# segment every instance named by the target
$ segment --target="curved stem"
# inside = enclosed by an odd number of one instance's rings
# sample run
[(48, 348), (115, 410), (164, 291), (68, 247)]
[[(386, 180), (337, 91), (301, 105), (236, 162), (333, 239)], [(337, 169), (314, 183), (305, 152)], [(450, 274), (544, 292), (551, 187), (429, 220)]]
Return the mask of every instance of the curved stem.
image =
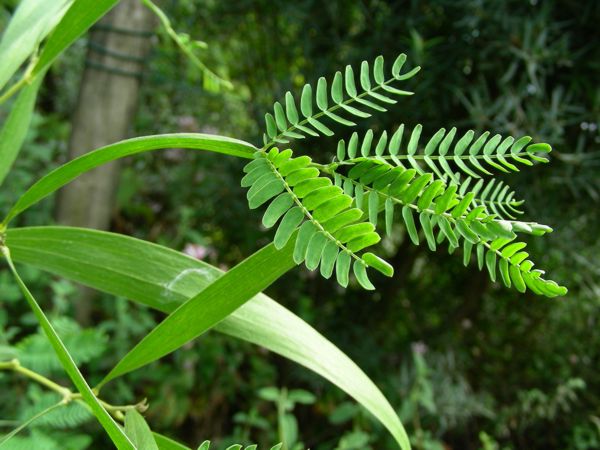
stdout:
[(50, 389), (63, 396), (63, 398), (72, 398), (73, 393), (69, 389), (58, 384), (46, 377), (23, 366), (20, 363), (16, 358), (7, 362), (0, 362), (0, 370), (11, 370), (24, 376)]
[(30, 418), (14, 429), (0, 440), (0, 448), (4, 446), (9, 440), (36, 420), (60, 407), (64, 406), (67, 403), (62, 399), (61, 401), (39, 412)]
[[(87, 406), (81, 393), (74, 393), (69, 389), (38, 373), (21, 365), (17, 358), (10, 361), (0, 362), (0, 371), (5, 370), (9, 370), (24, 376), (37, 383), (57, 393), (63, 397), (59, 405), (67, 404), (72, 401), (79, 401), (82, 405)], [(145, 399), (136, 404), (126, 405), (112, 405), (99, 398), (97, 399), (107, 411), (115, 418), (122, 421), (124, 418), (124, 412), (135, 409), (140, 412), (146, 411), (148, 407)], [(0, 448), (2, 442), (0, 440)]]

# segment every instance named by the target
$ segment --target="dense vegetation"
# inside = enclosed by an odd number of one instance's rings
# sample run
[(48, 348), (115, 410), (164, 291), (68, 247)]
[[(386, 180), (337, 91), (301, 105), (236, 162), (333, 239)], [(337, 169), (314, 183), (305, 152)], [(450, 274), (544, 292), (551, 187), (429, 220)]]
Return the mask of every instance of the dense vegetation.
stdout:
[[(552, 145), (551, 164), (537, 164), (501, 178), (525, 200), (525, 214), (518, 219), (551, 225), (555, 232), (541, 238), (524, 236), (534, 260), (570, 289), (567, 296), (553, 300), (503, 287), (484, 271), (461, 267), (461, 252), (449, 256), (446, 244), (431, 253), (422, 234), (420, 247), (414, 246), (404, 224), (399, 221), (378, 251), (396, 269), (393, 279), (368, 272), (378, 290), (369, 293), (353, 283), (347, 290), (303, 268), (288, 273), (266, 292), (323, 333), (367, 372), (397, 409), (415, 449), (592, 449), (600, 447), (600, 396), (598, 314), (600, 255), (598, 232), (600, 187), (598, 169), (600, 98), (597, 83), (600, 74), (597, 24), (600, 14), (598, 2), (446, 1), (397, 2), (374, 1), (185, 1), (163, 4), (174, 28), (209, 42), (201, 61), (233, 84), (232, 90), (203, 83), (199, 70), (163, 32), (144, 71), (142, 96), (133, 135), (196, 131), (237, 137), (261, 146), (265, 111), (271, 111), (274, 98), (285, 104), (287, 90), (299, 95), (305, 82), (317, 87), (320, 75), (333, 82), (335, 71), (350, 63), (358, 74), (361, 60), (373, 61), (382, 52), (389, 66), (404, 51), (411, 66), (422, 65), (420, 74), (397, 87), (416, 92), (374, 119), (356, 122), (361, 141), (369, 128), (374, 130), (373, 155), (378, 138), (386, 129), (390, 138), (401, 123), (410, 132), (423, 122), (423, 146), (438, 129), (456, 127), (457, 139), (470, 129), (519, 137), (525, 135)], [(298, 448), (329, 449), (393, 448), (393, 438), (368, 413), (323, 379), (258, 347), (212, 331), (146, 369), (115, 380), (103, 394), (114, 403), (133, 403), (147, 397), (151, 405), (145, 416), (153, 429), (195, 446), (209, 437), (219, 449), (236, 442), (258, 442), (263, 448), (282, 439), (301, 443)], [(249, 211), (244, 188), (239, 187), (243, 161), (175, 149), (127, 159), (111, 229), (187, 252), (223, 269), (232, 267), (274, 238), (259, 225), (265, 208)], [(67, 345), (93, 385), (163, 318), (156, 312), (104, 294), (95, 300), (89, 324), (78, 324), (71, 318), (79, 290), (72, 283), (24, 265), (18, 269), (46, 310)], [(21, 154), (0, 195), (1, 216), (38, 177), (65, 160), (65, 147), (84, 58), (85, 41), (79, 41), (51, 68), (42, 85), (35, 115)], [(4, 265), (0, 275), (0, 353), (2, 360), (17, 357), (23, 365), (55, 380), (68, 381)], [(31, 439), (46, 448), (105, 448), (108, 440), (84, 410), (73, 408), (35, 423), (12, 444), (31, 447)], [(1, 371), (0, 414), (2, 433), (56, 401), (55, 394)], [(348, 149), (355, 129), (330, 124), (336, 137), (293, 141), (294, 155), (309, 155), (326, 166), (338, 156), (338, 139), (344, 139)], [(16, 218), (13, 225), (28, 226), (52, 223), (52, 197)], [(1, 11), (2, 28), (15, 8), (11, 1)], [(10, 102), (1, 106), (3, 115), (10, 110)]]

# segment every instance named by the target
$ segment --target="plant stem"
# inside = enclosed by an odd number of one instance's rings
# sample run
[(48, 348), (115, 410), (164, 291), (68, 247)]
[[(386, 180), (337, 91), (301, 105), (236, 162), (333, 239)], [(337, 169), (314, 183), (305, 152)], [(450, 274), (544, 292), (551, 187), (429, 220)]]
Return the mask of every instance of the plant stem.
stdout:
[(36, 420), (45, 415), (60, 407), (65, 405), (67, 403), (63, 400), (41, 411), (30, 418), (14, 429), (8, 434), (3, 437), (0, 441), (0, 448), (9, 440)]
[[(59, 404), (67, 404), (72, 401), (79, 401), (84, 405), (88, 405), (84, 402), (81, 393), (74, 393), (69, 389), (56, 383), (50, 379), (36, 372), (21, 365), (17, 358), (10, 361), (0, 362), (0, 371), (5, 370), (9, 370), (22, 375), (36, 382), (61, 395), (63, 398)], [(130, 405), (112, 405), (98, 398), (98, 400), (117, 420), (124, 420), (124, 412), (135, 409), (140, 412), (146, 411), (148, 407), (145, 399), (136, 404)]]
[(0, 97), (0, 105), (2, 104), (15, 94), (18, 91), (26, 85), (31, 83), (32, 79), (31, 75), (36, 64), (38, 60), (37, 49), (36, 49), (22, 77), (15, 83), (6, 90)]
[(58, 384), (46, 377), (23, 366), (20, 363), (16, 358), (7, 362), (0, 362), (0, 370), (11, 370), (24, 376), (54, 391), (63, 396), (63, 398), (71, 398), (73, 394), (69, 389)]

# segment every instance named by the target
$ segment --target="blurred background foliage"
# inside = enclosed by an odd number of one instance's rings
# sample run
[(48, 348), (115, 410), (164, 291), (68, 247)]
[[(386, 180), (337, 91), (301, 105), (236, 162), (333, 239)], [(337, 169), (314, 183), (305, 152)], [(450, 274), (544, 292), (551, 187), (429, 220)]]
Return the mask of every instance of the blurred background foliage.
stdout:
[[(298, 92), (304, 83), (382, 53), (388, 60), (405, 51), (411, 63), (424, 66), (409, 86), (417, 93), (363, 127), (391, 130), (400, 123), (422, 123), (428, 136), (441, 127), (530, 136), (554, 146), (551, 163), (511, 176), (509, 182), (526, 201), (527, 218), (552, 226), (555, 232), (543, 241), (530, 239), (537, 259), (571, 290), (567, 297), (553, 301), (502, 289), (474, 268), (464, 269), (458, 256), (424, 251), (409, 244), (402, 228), (382, 244), (397, 273), (393, 279), (376, 278), (377, 292), (341, 288), (303, 269), (293, 270), (267, 292), (300, 315), (352, 357), (379, 385), (403, 418), (416, 450), (600, 449), (600, 132), (600, 2), (565, 0), (414, 0), (410, 1), (358, 0), (237, 0), (165, 0), (162, 4), (175, 29), (209, 44), (199, 55), (209, 67), (234, 83), (234, 90), (203, 91), (198, 73), (171, 41), (157, 38), (144, 72), (143, 91), (132, 136), (168, 132), (216, 132), (260, 143), (264, 112), (289, 89)], [(149, 368), (114, 382), (104, 393), (118, 404), (149, 398), (148, 420), (155, 429), (193, 445), (210, 438), (219, 448), (233, 442), (257, 442), (265, 447), (285, 437), (289, 449), (358, 450), (393, 448), (385, 431), (339, 391), (313, 374), (259, 348), (211, 332)], [(268, 242), (272, 236), (260, 227), (259, 213), (249, 211), (239, 182), (242, 162), (174, 149), (128, 160), (122, 178), (111, 229), (167, 245), (228, 268)], [(65, 341), (94, 383), (158, 321), (161, 316), (121, 299), (98, 297), (93, 309), (93, 328), (83, 329), (69, 317), (78, 291), (70, 284), (30, 269), (24, 275), (35, 282)], [(2, 211), (36, 178), (64, 160), (73, 107), (84, 62), (86, 42), (81, 40), (55, 65), (47, 77), (23, 154), (0, 198)], [(4, 279), (0, 302), (0, 352), (16, 355), (35, 369), (66, 382), (17, 291)], [(106, 448), (100, 428), (87, 421), (83, 409), (53, 415), (13, 442), (16, 448), (31, 448), (31, 442), (45, 442), (43, 449)], [(0, 374), (0, 426), (7, 427), (50, 404), (49, 394), (8, 374)], [(297, 151), (331, 160), (338, 138), (350, 133), (341, 128), (335, 137), (295, 142)], [(21, 216), (19, 226), (52, 222), (52, 200)], [(7, 1), (0, 9), (0, 30), (16, 3)]]

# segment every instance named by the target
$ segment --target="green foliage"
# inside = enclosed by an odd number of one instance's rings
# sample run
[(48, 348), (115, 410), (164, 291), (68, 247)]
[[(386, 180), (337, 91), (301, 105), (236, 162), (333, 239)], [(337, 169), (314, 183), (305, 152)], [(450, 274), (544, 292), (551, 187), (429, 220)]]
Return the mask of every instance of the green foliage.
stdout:
[[(517, 5), (518, 12), (507, 14), (500, 5), (466, 3), (468, 7), (484, 8), (485, 14), (459, 15), (466, 8), (458, 5), (448, 10), (444, 2), (426, 2), (419, 14), (415, 14), (416, 7), (411, 5), (412, 18), (404, 19), (390, 2), (380, 2), (358, 6), (351, 1), (341, 7), (338, 1), (321, 9), (310, 30), (291, 26), (287, 19), (270, 21), (283, 6), (275, 1), (255, 16), (270, 40), (275, 35), (295, 45), (279, 46), (277, 58), (262, 58), (272, 65), (264, 78), (277, 80), (285, 91), (287, 79), (277, 75), (284, 61), (285, 71), (291, 73), (290, 82), (300, 88), (306, 81), (301, 73), (310, 74), (314, 67), (321, 71), (336, 58), (347, 60), (356, 59), (355, 51), (367, 53), (370, 44), (378, 51), (382, 48), (394, 48), (385, 37), (378, 37), (363, 44), (365, 26), (371, 28), (380, 23), (383, 17), (399, 17), (398, 27), (415, 26), (405, 38), (405, 32), (391, 33), (386, 29), (385, 35), (393, 35), (392, 43), (412, 46), (411, 59), (427, 67), (429, 74), (418, 84), (426, 95), (419, 95), (419, 103), (408, 99), (403, 112), (412, 123), (422, 121), (436, 128), (445, 124), (450, 116), (458, 126), (473, 122), (477, 130), (494, 129), (506, 134), (520, 135), (539, 129), (537, 140), (549, 140), (557, 149), (558, 169), (553, 169), (554, 177), (538, 177), (539, 170), (524, 183), (525, 178), (514, 177), (514, 190), (501, 179), (491, 175), (493, 168), (504, 173), (517, 170), (520, 165), (531, 165), (550, 149), (545, 144), (523, 145), (523, 141), (482, 134), (475, 140), (471, 131), (459, 139), (454, 128), (447, 135), (442, 129), (423, 145), (419, 145), (421, 127), (415, 127), (405, 150), (401, 148), (398, 132), (391, 134), (389, 145), (387, 134), (383, 133), (376, 140), (374, 131), (368, 131), (360, 143), (357, 133), (338, 145), (338, 158), (331, 163), (329, 157), (333, 152), (326, 140), (320, 147), (316, 144), (306, 165), (297, 169), (296, 179), (293, 172), (283, 177), (273, 160), (285, 152), (265, 146), (255, 160), (264, 159), (272, 170), (268, 185), (262, 185), (253, 192), (251, 205), (270, 203), (262, 220), (265, 227), (273, 227), (291, 211), (296, 211), (285, 223), (280, 222), (274, 244), (294, 241), (296, 262), (304, 262), (309, 269), (319, 269), (324, 275), (331, 276), (335, 265), (343, 254), (338, 277), (340, 284), (349, 285), (350, 264), (342, 259), (355, 259), (355, 275), (359, 283), (368, 288), (372, 286), (363, 268), (370, 266), (389, 276), (393, 275), (393, 268), (374, 254), (389, 256), (397, 270), (391, 282), (382, 278), (381, 290), (371, 297), (351, 290), (345, 291), (343, 302), (336, 298), (342, 290), (332, 290), (330, 284), (305, 273), (298, 275), (312, 281), (285, 285), (286, 292), (305, 316), (323, 324), (332, 317), (337, 318), (331, 332), (369, 365), (376, 374), (384, 355), (395, 355), (416, 335), (438, 340), (437, 345), (459, 347), (468, 362), (465, 366), (466, 376), (475, 378), (479, 387), (492, 393), (501, 402), (518, 402), (528, 408), (508, 410), (505, 416), (492, 418), (481, 410), (475, 414), (486, 418), (485, 427), (493, 437), (480, 433), (482, 445), (488, 448), (506, 448), (503, 443), (515, 441), (530, 443), (534, 441), (544, 448), (560, 445), (566, 448), (594, 448), (593, 420), (574, 407), (579, 398), (577, 393), (586, 388), (572, 376), (574, 371), (589, 371), (584, 354), (592, 350), (581, 350), (576, 342), (588, 341), (588, 333), (584, 333), (585, 339), (568, 339), (589, 328), (594, 319), (593, 310), (583, 315), (576, 305), (555, 305), (552, 313), (547, 312), (548, 304), (543, 302), (509, 302), (512, 293), (493, 289), (494, 301), (489, 301), (490, 293), (478, 276), (469, 272), (463, 276), (451, 267), (442, 254), (420, 253), (406, 243), (409, 238), (415, 244), (426, 241), (431, 250), (447, 243), (450, 252), (460, 253), (464, 262), (469, 262), (474, 251), (479, 269), (486, 267), (492, 280), (497, 279), (520, 291), (528, 288), (536, 293), (554, 296), (567, 291), (553, 282), (542, 279), (541, 272), (529, 262), (524, 240), (527, 234), (546, 234), (550, 228), (533, 222), (515, 220), (524, 212), (520, 207), (524, 204), (515, 191), (524, 193), (532, 214), (538, 220), (554, 224), (563, 216), (566, 226), (557, 227), (559, 236), (548, 243), (527, 241), (531, 252), (544, 258), (544, 265), (561, 267), (573, 262), (587, 270), (564, 271), (560, 278), (585, 278), (589, 293), (595, 296), (594, 278), (586, 271), (594, 268), (594, 246), (590, 245), (579, 255), (573, 249), (579, 245), (579, 233), (593, 230), (594, 218), (586, 204), (587, 213), (574, 223), (569, 223), (565, 206), (573, 203), (565, 192), (570, 190), (577, 195), (592, 196), (596, 188), (594, 181), (577, 175), (593, 167), (583, 150), (588, 139), (594, 139), (593, 133), (582, 133), (578, 146), (565, 144), (573, 141), (573, 124), (588, 124), (589, 118), (580, 123), (579, 111), (586, 111), (581, 105), (573, 106), (572, 90), (562, 89), (561, 84), (566, 70), (576, 59), (569, 43), (570, 35), (554, 24), (565, 22), (550, 14), (552, 2), (539, 8), (532, 19), (522, 11), (530, 12), (530, 6)], [(373, 65), (365, 64), (360, 77), (360, 95), (354, 83), (354, 74), (350, 68), (351, 77), (338, 73), (328, 84), (324, 78), (315, 83), (297, 102), (289, 92), (267, 120), (266, 145), (318, 134), (328, 135), (337, 130), (328, 123), (350, 126), (353, 122), (392, 103), (394, 94), (386, 91), (383, 70), (383, 58), (378, 58)], [(164, 285), (154, 284), (156, 274), (141, 263), (138, 271), (131, 268), (133, 259), (125, 258), (114, 249), (113, 261), (103, 264), (90, 262), (91, 251), (86, 255), (70, 250), (78, 259), (69, 260), (55, 248), (68, 245), (69, 236), (56, 243), (51, 257), (35, 248), (39, 241), (32, 241), (13, 250), (22, 260), (66, 275), (74, 279), (87, 277), (89, 283), (114, 294), (128, 292), (126, 296), (169, 312), (210, 284), (210, 275), (199, 284), (185, 277), (177, 282), (178, 287), (164, 291)], [(406, 416), (413, 431), (415, 448), (440, 448), (449, 441), (463, 442), (481, 426), (480, 420), (466, 427), (442, 425), (437, 429), (430, 424), (438, 417), (447, 418), (438, 401), (440, 391), (435, 391), (435, 375), (444, 372), (444, 367), (431, 367), (426, 370), (415, 360), (418, 381), (414, 392), (413, 413)], [(238, 314), (233, 314), (215, 327), (232, 335), (263, 344), (274, 335), (268, 332), (273, 328), (280, 339), (289, 338), (285, 343), (269, 344), (284, 354), (304, 339), (303, 333), (289, 333), (306, 325), (298, 320), (286, 322), (277, 329), (281, 316), (272, 312), (289, 312), (273, 302), (255, 302), (251, 300)], [(213, 196), (203, 203), (203, 208), (187, 207), (185, 230), (173, 232), (180, 239), (201, 238), (216, 249), (210, 257), (221, 263), (239, 260), (240, 255), (248, 254), (248, 248), (266, 240), (256, 232), (245, 237), (247, 246), (230, 243), (240, 227), (237, 220), (208, 237), (204, 233), (208, 228), (198, 226), (198, 214), (205, 214), (211, 219), (209, 211), (216, 209), (233, 209), (231, 205), (224, 208), (220, 197)], [(334, 194), (350, 204), (345, 211), (355, 211), (356, 222), (346, 225), (351, 238), (366, 236), (360, 244), (369, 244), (383, 237), (382, 246), (376, 249), (363, 247), (373, 252), (345, 251), (351, 241), (345, 241), (346, 235), (331, 240), (325, 233), (325, 226), (332, 226), (328, 221), (311, 220), (311, 216), (319, 209), (319, 202), (327, 202)], [(341, 440), (323, 443), (324, 448), (386, 448), (386, 439), (378, 429), (365, 424), (357, 413)], [(302, 356), (290, 351), (286, 356), (297, 361), (302, 359), (322, 374), (349, 389), (357, 374), (343, 378), (331, 372), (338, 366), (320, 367), (317, 359), (325, 354), (316, 342), (301, 347)], [(159, 199), (177, 209), (177, 205), (186, 204), (185, 195), (197, 195), (195, 182), (182, 181), (170, 186), (159, 176), (155, 185), (162, 185), (164, 196)], [(30, 438), (15, 437), (13, 442), (25, 441), (29, 448), (37, 444), (51, 449), (61, 439), (34, 428)], [(474, 397), (462, 383), (446, 383), (455, 397), (464, 397), (465, 403), (454, 402), (455, 409), (478, 409), (465, 400)], [(315, 30), (323, 35), (323, 42), (336, 42), (336, 52), (320, 47), (315, 38), (315, 49), (306, 40), (303, 47), (297, 43), (299, 35), (305, 34), (313, 39)], [(315, 410), (316, 416), (322, 415), (337, 398), (328, 398), (321, 389)], [(430, 38), (441, 34), (442, 26), (455, 31), (454, 53), (448, 52), (451, 48), (439, 38)], [(242, 98), (256, 97), (258, 106), (265, 92), (241, 86), (235, 94)], [(178, 391), (178, 409), (185, 410), (187, 404), (207, 404)], [(519, 385), (548, 384), (546, 389), (519, 391), (519, 396), (512, 395)], [(581, 97), (580, 91), (591, 91), (582, 77), (573, 83), (576, 98)], [(162, 210), (148, 215), (143, 224), (161, 221), (159, 227), (165, 224)], [(540, 92), (557, 84), (561, 87), (552, 93), (552, 105), (547, 104)], [(348, 317), (361, 317), (361, 324), (354, 327), (340, 327), (339, 323)], [(253, 30), (252, 39), (247, 39), (256, 49), (273, 47), (260, 44), (260, 31)], [(157, 271), (168, 272), (172, 277), (160, 281), (167, 284), (180, 274), (167, 271), (168, 263), (152, 266)], [(133, 388), (123, 389), (126, 383), (119, 381), (115, 394), (133, 397)], [(289, 156), (292, 162), (309, 156), (298, 156), (306, 150), (299, 144)], [(295, 190), (296, 186), (305, 181), (314, 192), (308, 192), (302, 197)], [(222, 26), (231, 35), (248, 32), (248, 27)], [(546, 431), (549, 422), (557, 425), (555, 434), (531, 432), (543, 426)], [(484, 48), (472, 31), (495, 39)], [(301, 18), (308, 5), (299, 1), (292, 11)], [(220, 379), (235, 379), (236, 373), (220, 367)], [(204, 116), (202, 120), (218, 122), (219, 114), (229, 119), (224, 111)], [(14, 297), (14, 290), (3, 286), (1, 302)], [(132, 381), (134, 376), (155, 376), (157, 381), (166, 369), (160, 365), (155, 374), (132, 374)], [(222, 126), (236, 129), (241, 121), (221, 119)], [(379, 300), (382, 293), (392, 306), (387, 307), (381, 301), (375, 309), (369, 300)], [(494, 364), (504, 383), (491, 383)], [(24, 331), (13, 328), (2, 339), (8, 341)], [(302, 58), (285, 58), (293, 49), (302, 49)], [(594, 383), (585, 392), (590, 393), (589, 404), (595, 404)], [(236, 61), (235, 52), (247, 42), (232, 47), (229, 60)], [(134, 276), (149, 276), (152, 282), (142, 285)], [(320, 303), (314, 304), (306, 296), (307, 287)], [(368, 390), (363, 390), (359, 402), (368, 404)], [(463, 75), (469, 86), (468, 92), (457, 82)], [(468, 331), (470, 319), (475, 319), (477, 333)], [(68, 171), (64, 171), (54, 180), (68, 181)], [(306, 230), (301, 238), (294, 239), (293, 234), (299, 228)], [(514, 54), (514, 62), (506, 64), (506, 51)], [(351, 159), (345, 149), (351, 149), (354, 141), (356, 155)], [(329, 164), (316, 164), (314, 153), (323, 158)], [(219, 10), (219, 5), (210, 3), (204, 6), (210, 11)], [(118, 346), (112, 341), (109, 346), (123, 352), (127, 345)], [(182, 2), (177, 8), (193, 9), (190, 2)], [(339, 23), (329, 27), (330, 11)], [(167, 117), (172, 112), (170, 108), (156, 108)], [(565, 242), (571, 248), (569, 257), (563, 257)], [(8, 241), (11, 247), (11, 233), (18, 238), (20, 230), (10, 230)], [(406, 183), (396, 192), (391, 192), (394, 183)], [(536, 330), (536, 323), (546, 323), (549, 329)], [(109, 317), (106, 326), (115, 329), (116, 321)], [(572, 411), (567, 416), (556, 419), (557, 412)], [(556, 67), (548, 67), (553, 58), (562, 62)], [(75, 240), (71, 243), (84, 247), (85, 239)], [(232, 252), (226, 255), (218, 251), (232, 246)], [(249, 64), (250, 68), (260, 76), (260, 67)], [(540, 208), (540, 198), (553, 200)], [(582, 43), (579, 55), (590, 54)], [(556, 180), (569, 179), (567, 189)], [(369, 8), (376, 9), (379, 14), (365, 15)], [(219, 173), (225, 175), (226, 169), (217, 162)], [(151, 187), (143, 186), (146, 195), (152, 196)], [(135, 206), (125, 205), (127, 214), (131, 214)], [(119, 341), (131, 345), (131, 335)], [(170, 233), (175, 226), (171, 220), (166, 226)], [(145, 311), (142, 316), (151, 324), (150, 314)], [(569, 161), (576, 161), (576, 165), (564, 170)], [(532, 421), (522, 420), (533, 410)], [(393, 411), (386, 424), (397, 419)], [(387, 120), (398, 122), (391, 111)], [(191, 175), (197, 176), (193, 167), (186, 167)], [(107, 362), (93, 369), (104, 371)], [(318, 382), (310, 381), (311, 386), (322, 389)], [(139, 165), (129, 169), (137, 176)], [(336, 26), (349, 22), (350, 17), (354, 26)], [(248, 6), (243, 2), (238, 6), (243, 12)], [(14, 352), (9, 348), (6, 357), (14, 357)], [(545, 445), (554, 435), (561, 438)], [(11, 191), (15, 185), (15, 177), (11, 175)], [(82, 266), (90, 270), (90, 274), (82, 274)], [(144, 260), (149, 253), (140, 253), (139, 259)], [(468, 114), (456, 105), (461, 101)], [(245, 126), (252, 128), (252, 121), (246, 119)], [(394, 397), (411, 396), (404, 391)], [(576, 421), (580, 423), (577, 428), (568, 426)], [(324, 293), (328, 294), (326, 303), (321, 302)], [(483, 20), (497, 20), (489, 26)], [(375, 401), (385, 409), (388, 403)], [(455, 90), (456, 95), (448, 95), (448, 89)], [(29, 198), (37, 201), (42, 198), (35, 195)], [(126, 221), (136, 222), (133, 214)], [(473, 366), (482, 371), (481, 379)], [(210, 107), (194, 105), (204, 111)], [(195, 416), (197, 422), (199, 409), (196, 405)], [(134, 322), (129, 316), (123, 323)], [(120, 336), (126, 335), (128, 331), (120, 330)], [(477, 71), (473, 77), (468, 77), (472, 70)], [(248, 145), (251, 154), (257, 149)], [(74, 236), (78, 231), (65, 230)], [(397, 147), (397, 153), (393, 155), (391, 149)], [(19, 309), (11, 303), (11, 311)], [(437, 301), (443, 293), (444, 302)], [(247, 186), (254, 188), (256, 180)], [(182, 380), (188, 375), (182, 370)], [(231, 197), (239, 192), (231, 190)], [(41, 196), (53, 191), (54, 186)], [(26, 217), (21, 217), (21, 223), (25, 223)], [(51, 233), (47, 228), (41, 234)], [(312, 110), (316, 99), (315, 115)], [(409, 301), (419, 297), (419, 302)], [(4, 317), (11, 313), (2, 311)], [(142, 208), (151, 209), (146, 203)], [(139, 322), (136, 329), (143, 329)], [(421, 416), (414, 411), (421, 409)], [(232, 21), (229, 15), (224, 21)], [(401, 261), (394, 255), (402, 255)], [(119, 271), (111, 270), (118, 265)], [(332, 219), (342, 220), (336, 215)], [(256, 356), (248, 365), (252, 366)], [(182, 166), (188, 166), (186, 159)]]
[(135, 448), (147, 450), (160, 450), (153, 436), (150, 428), (141, 414), (133, 408), (126, 413), (124, 421), (124, 426), (125, 432), (131, 441), (135, 446)]
[[(313, 116), (311, 86), (306, 84), (302, 94), (301, 109), (306, 119), (301, 123), (292, 95), (286, 93), (286, 112), (279, 103), (275, 103), (275, 118), (267, 113), (265, 146), (243, 170), (247, 173), (240, 184), (249, 188), (247, 195), (249, 207), (254, 209), (272, 200), (263, 217), (263, 224), (268, 228), (282, 218), (274, 240), (276, 246), (284, 245), (295, 228), (299, 229), (294, 251), (295, 263), (304, 262), (310, 271), (319, 268), (322, 275), (329, 279), (335, 264), (337, 282), (343, 287), (347, 287), (351, 265), (360, 285), (369, 290), (375, 289), (365, 270), (369, 265), (388, 276), (393, 276), (393, 267), (370, 251), (362, 258), (358, 252), (379, 242), (381, 238), (377, 231), (379, 213), (384, 212), (387, 235), (392, 234), (396, 207), (401, 209), (401, 215), (412, 242), (419, 245), (419, 238), (415, 218), (416, 213), (430, 250), (435, 251), (438, 244), (448, 240), (450, 254), (460, 246), (467, 264), (475, 246), (479, 270), (486, 267), (493, 282), (498, 269), (504, 284), (523, 293), (528, 288), (536, 294), (554, 297), (567, 294), (566, 288), (542, 277), (544, 271), (535, 268), (527, 252), (522, 251), (526, 244), (516, 240), (518, 232), (540, 235), (552, 230), (540, 224), (503, 220), (499, 210), (508, 218), (520, 203), (514, 200), (514, 191), (501, 182), (481, 180), (469, 190), (471, 178), (481, 178), (476, 169), (487, 175), (492, 175), (479, 161), (505, 172), (518, 169), (512, 162), (531, 166), (533, 161), (548, 162), (537, 152), (548, 153), (551, 149), (548, 144), (530, 144), (530, 136), (516, 140), (496, 135), (488, 141), (489, 131), (473, 141), (474, 131), (469, 131), (456, 142), (449, 153), (456, 134), (456, 127), (447, 134), (442, 128), (426, 143), (422, 155), (418, 151), (422, 127), (416, 125), (406, 145), (406, 152), (401, 152), (404, 124), (388, 139), (385, 130), (375, 144), (373, 130), (368, 130), (361, 142), (355, 132), (348, 142), (338, 141), (337, 162), (324, 167), (313, 163), (309, 156), (294, 157), (291, 148), (281, 152), (276, 148), (265, 151), (272, 143), (287, 143), (286, 137), (297, 137), (293, 130), (303, 131), (305, 122), (327, 135), (334, 134)], [(375, 60), (373, 74), (377, 87), (393, 93), (401, 92), (387, 86), (390, 81), (410, 78), (417, 70), (399, 75), (407, 56), (400, 54), (392, 67), (393, 78), (385, 82), (382, 56)], [(355, 125), (330, 112), (325, 79), (320, 77), (315, 96), (320, 113), (348, 126)], [(361, 67), (361, 85), (365, 94), (390, 104), (396, 102), (372, 91), (369, 64), (364, 61)], [(342, 74), (337, 72), (330, 93), (336, 108), (344, 107)], [(347, 65), (345, 84), (349, 99), (364, 104), (364, 99), (357, 94), (352, 68)], [(462, 180), (449, 164), (450, 159), (468, 178)], [(322, 176), (322, 172), (333, 177), (334, 181)], [(409, 170), (402, 162), (402, 158), (409, 164)]]
[(292, 150), (281, 152), (274, 147), (266, 156), (261, 152), (255, 153), (255, 159), (243, 169), (247, 174), (242, 180), (242, 186), (249, 187), (247, 197), (251, 209), (256, 208), (276, 197), (269, 205), (263, 217), (263, 224), (267, 227), (272, 226), (282, 217), (274, 241), (276, 247), (281, 248), (287, 243), (294, 229), (299, 229), (294, 248), (294, 261), (298, 264), (305, 262), (307, 268), (314, 270), (320, 266), (320, 272), (326, 279), (331, 276), (335, 266), (337, 282), (344, 287), (348, 286), (349, 273), (352, 266), (360, 284), (367, 289), (374, 289), (365, 272), (367, 261), (376, 268), (390, 276), (394, 273), (392, 267), (367, 252), (367, 260), (360, 257), (358, 252), (380, 241), (380, 236), (374, 231), (375, 227), (364, 219), (363, 213), (358, 208), (351, 208), (353, 201), (352, 197), (344, 193), (340, 187), (334, 186), (329, 178), (320, 177), (318, 168), (310, 167), (311, 159), (306, 156), (291, 158)]
[[(117, 234), (65, 227), (36, 227), (9, 230), (7, 240), (16, 261), (35, 266), (49, 272), (86, 285), (103, 292), (120, 295), (162, 312), (173, 313), (198, 292), (205, 296), (215, 289), (214, 281), (223, 278), (223, 272), (212, 266), (161, 246)], [(259, 294), (214, 326), (217, 331), (262, 346), (312, 370), (331, 382), (357, 400), (386, 426), (399, 442), (407, 441), (405, 432), (394, 410), (374, 383), (341, 351), (300, 318), (263, 294)], [(109, 263), (115, 267), (127, 267), (127, 270), (114, 270), (108, 278), (105, 269)], [(255, 263), (254, 272), (263, 267), (264, 259), (256, 258), (250, 263)], [(196, 321), (195, 315), (190, 315), (194, 328), (206, 321)], [(154, 355), (166, 347), (159, 344), (157, 348), (148, 350)], [(279, 253), (270, 248), (265, 254), (272, 257)]]
[[(363, 119), (371, 116), (370, 110), (383, 112), (387, 111), (383, 105), (397, 103), (390, 95), (402, 96), (414, 94), (412, 92), (404, 91), (391, 86), (393, 82), (406, 80), (414, 76), (421, 68), (417, 67), (403, 74), (400, 72), (406, 60), (406, 54), (401, 54), (395, 60), (391, 69), (392, 77), (386, 80), (384, 68), (384, 59), (381, 55), (376, 58), (372, 68), (366, 60), (361, 63), (359, 80), (361, 85), (357, 89), (354, 71), (350, 65), (346, 66), (344, 74), (336, 72), (329, 89), (327, 81), (323, 76), (319, 79), (315, 90), (309, 83), (304, 86), (300, 99), (300, 113), (305, 118), (301, 119), (297, 105), (291, 92), (285, 93), (285, 108), (277, 101), (274, 106), (274, 113), (265, 114), (266, 132), (263, 137), (264, 149), (274, 144), (286, 144), (292, 139), (301, 139), (307, 136), (317, 136), (321, 134), (328, 136), (335, 134), (321, 119), (326, 118), (336, 123), (348, 126), (355, 126), (355, 123), (339, 115), (339, 111)], [(313, 109), (313, 97), (318, 108)], [(333, 104), (329, 105), (329, 99)]]
[[(65, 344), (70, 350), (71, 355), (77, 364), (84, 364), (96, 359), (105, 352), (109, 339), (103, 331), (95, 328), (82, 329), (71, 319), (62, 317), (54, 321), (54, 326)], [(51, 373), (61, 369), (62, 367), (60, 362), (52, 351), (52, 347), (45, 336), (41, 331), (36, 334), (32, 334), (20, 340), (14, 347), (14, 356), (24, 365), (37, 372), (46, 373)]]

